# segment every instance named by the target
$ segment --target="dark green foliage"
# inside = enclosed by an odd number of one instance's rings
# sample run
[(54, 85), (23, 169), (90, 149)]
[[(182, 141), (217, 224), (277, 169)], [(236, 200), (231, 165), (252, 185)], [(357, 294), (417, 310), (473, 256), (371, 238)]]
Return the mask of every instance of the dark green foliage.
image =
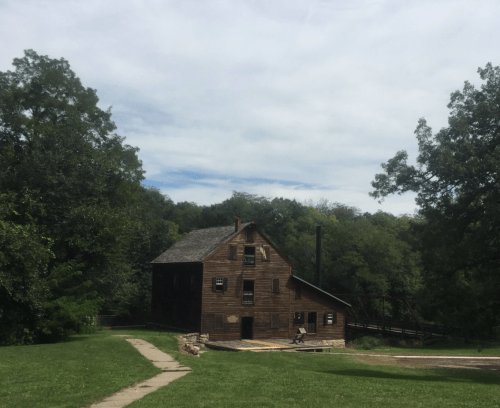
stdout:
[(383, 347), (385, 344), (382, 338), (371, 336), (364, 336), (360, 338), (355, 340), (354, 340), (350, 343), (350, 347), (351, 345), (357, 349), (368, 350), (372, 350), (378, 348)]
[(373, 198), (383, 198), (390, 194), (412, 191), (416, 192), (421, 217), (426, 220), (414, 224), (412, 233), (418, 240), (418, 249), (422, 252), (426, 283), (425, 303), (428, 307), (428, 314), (436, 314), (437, 320), (452, 325), (458, 325), (486, 335), (496, 326), (500, 326), (500, 293), (497, 289), (500, 285), (500, 248), (499, 244), (500, 222), (500, 68), (487, 64), (485, 68), (477, 70), (484, 83), (479, 90), (466, 81), (462, 92), (456, 91), (451, 95), (449, 125), (434, 135), (424, 119), (420, 120), (415, 132), (419, 146), (418, 167), (406, 164), (407, 156), (405, 151), (399, 152), (383, 166), (385, 173), (375, 175)]
[(43, 237), (33, 223), (23, 224), (17, 222), (17, 218), (21, 218), (15, 210), (12, 202), (15, 196), (14, 194), (0, 194), (0, 345), (33, 343), (37, 324), (37, 317), (43, 313), (47, 286), (44, 278), (47, 273), (49, 260), (53, 255), (50, 249), (50, 240)]
[[(421, 288), (421, 271), (419, 254), (411, 247), (410, 223), (408, 218), (399, 218), (380, 212), (372, 215), (367, 213), (362, 216), (358, 209), (338, 203), (330, 203), (325, 200), (306, 206), (294, 200), (276, 198), (272, 200), (241, 192), (233, 192), (232, 197), (224, 202), (207, 207), (202, 207), (199, 227), (203, 228), (220, 225), (231, 225), (236, 217), (241, 217), (244, 222), (255, 221), (259, 229), (292, 261), (295, 274), (316, 285), (315, 266), (316, 227), (321, 224), (323, 232), (323, 283), (322, 288), (332, 293), (340, 294), (382, 296), (415, 296)], [(397, 318), (410, 318), (407, 308), (396, 305), (391, 308), (391, 303), (373, 300), (369, 306), (378, 313)]]
[(111, 110), (103, 111), (97, 106), (98, 100), (95, 89), (84, 88), (64, 59), (54, 60), (29, 50), (23, 58), (14, 60), (15, 71), (0, 72), (0, 190), (6, 194), (1, 201), (0, 262), (4, 263), (0, 288), (9, 295), (0, 297), (0, 309), (3, 317), (2, 343), (26, 343), (32, 341), (55, 341), (63, 339), (70, 333), (82, 331), (97, 311), (127, 313), (140, 311), (147, 313), (151, 280), (149, 262), (177, 239), (177, 226), (168, 219), (174, 204), (154, 189), (147, 189), (140, 185), (144, 172), (137, 156), (138, 149), (124, 144), (124, 138), (112, 132), (117, 128), (111, 119)]

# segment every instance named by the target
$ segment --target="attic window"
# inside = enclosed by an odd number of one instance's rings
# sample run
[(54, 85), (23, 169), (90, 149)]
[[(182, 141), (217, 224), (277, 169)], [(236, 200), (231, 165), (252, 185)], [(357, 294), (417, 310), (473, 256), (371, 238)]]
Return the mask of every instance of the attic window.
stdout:
[(250, 226), (246, 228), (247, 238), (247, 242), (254, 242), (254, 237), (253, 239), (254, 231), (252, 226)]
[(237, 258), (237, 246), (235, 245), (230, 245), (229, 248), (229, 252), (228, 259), (231, 260), (236, 260)]

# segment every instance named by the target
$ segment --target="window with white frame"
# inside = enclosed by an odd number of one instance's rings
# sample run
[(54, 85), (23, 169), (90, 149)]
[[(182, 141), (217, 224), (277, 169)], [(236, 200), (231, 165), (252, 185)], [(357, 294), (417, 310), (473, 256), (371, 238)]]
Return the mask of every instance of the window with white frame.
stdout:
[(243, 283), (243, 303), (248, 304), (254, 304), (254, 281), (252, 280), (244, 280)]
[(213, 277), (212, 280), (212, 291), (215, 292), (225, 292), (227, 289), (228, 279), (226, 278)]
[(251, 247), (247, 246), (249, 247), (245, 247), (244, 252), (244, 265), (248, 266), (252, 266), (255, 265), (255, 247)]

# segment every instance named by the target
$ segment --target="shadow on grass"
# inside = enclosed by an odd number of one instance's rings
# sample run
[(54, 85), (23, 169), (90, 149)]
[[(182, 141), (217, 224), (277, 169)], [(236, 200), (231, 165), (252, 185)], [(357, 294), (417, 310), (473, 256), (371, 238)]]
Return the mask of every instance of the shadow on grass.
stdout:
[(433, 369), (425, 371), (431, 373), (431, 375), (394, 373), (380, 371), (376, 370), (356, 369), (347, 369), (349, 370), (329, 371), (323, 371), (324, 373), (351, 377), (357, 377), (383, 379), (393, 380), (414, 381), (439, 382), (469, 382), (485, 384), (499, 384), (499, 373), (467, 369)]

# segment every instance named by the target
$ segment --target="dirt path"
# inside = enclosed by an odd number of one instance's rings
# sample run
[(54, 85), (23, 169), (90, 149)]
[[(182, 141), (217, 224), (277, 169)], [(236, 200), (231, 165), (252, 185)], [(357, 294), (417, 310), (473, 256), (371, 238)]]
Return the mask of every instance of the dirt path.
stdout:
[[(124, 389), (102, 400), (91, 405), (90, 408), (121, 408), (126, 406), (152, 392), (187, 374), (192, 369), (181, 365), (169, 355), (165, 353), (146, 341), (139, 339), (125, 338), (130, 343), (145, 357), (153, 363), (156, 367), (160, 368), (163, 372), (154, 377)], [(131, 337), (127, 335), (115, 335), (118, 337)]]
[(450, 356), (428, 355), (404, 355), (382, 354), (350, 353), (330, 353), (333, 354), (352, 355), (356, 360), (369, 364), (388, 365), (393, 365), (409, 367), (447, 368), (472, 369), (482, 369), (487, 370), (500, 371), (500, 357), (496, 356)]

